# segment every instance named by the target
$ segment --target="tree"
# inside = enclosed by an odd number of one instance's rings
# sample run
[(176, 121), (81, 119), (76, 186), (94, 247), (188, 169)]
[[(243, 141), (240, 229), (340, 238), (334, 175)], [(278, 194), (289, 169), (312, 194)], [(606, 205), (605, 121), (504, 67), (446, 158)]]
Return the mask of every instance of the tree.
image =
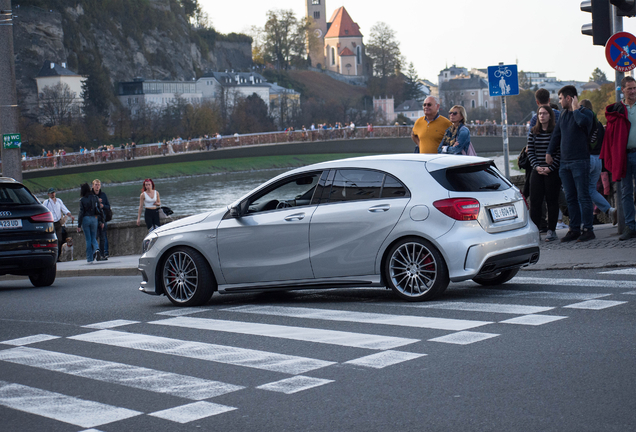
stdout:
[(600, 70), (601, 69), (597, 67), (592, 73), (592, 74), (589, 79), (590, 82), (595, 82), (602, 85), (608, 82), (607, 78), (604, 72)]
[(404, 100), (422, 100), (424, 96), (424, 92), (422, 91), (417, 72), (412, 62), (410, 62), (407, 71), (405, 75), (403, 75), (404, 79), (404, 85), (403, 96)]
[(586, 90), (581, 93), (579, 97), (580, 100), (587, 99), (592, 103), (593, 111), (597, 114), (597, 118), (603, 123), (606, 124), (605, 113), (605, 107), (615, 102), (615, 89), (613, 83), (604, 83), (599, 90)]
[(523, 71), (519, 71), (518, 76), (519, 84), (519, 88), (523, 90), (528, 89), (532, 87), (532, 83), (530, 77), (522, 70)]
[(382, 78), (395, 75), (401, 70), (401, 55), (398, 41), (396, 39), (395, 31), (384, 22), (380, 22), (371, 27), (370, 38), (369, 42), (366, 46), (367, 55), (372, 59), (374, 67), (374, 74)]
[(230, 121), (230, 129), (236, 133), (244, 134), (262, 132), (275, 130), (274, 122), (268, 114), (268, 108), (264, 101), (256, 94), (252, 94), (246, 98), (240, 98), (234, 108)]
[(46, 125), (53, 126), (61, 125), (65, 123), (69, 123), (74, 114), (79, 113), (79, 106), (77, 103), (76, 93), (71, 90), (67, 83), (59, 83), (53, 86), (45, 86), (39, 96), (40, 106), (40, 114), (43, 121)]
[(267, 12), (267, 20), (264, 27), (263, 52), (265, 60), (275, 65), (276, 69), (287, 69), (292, 65), (302, 65), (306, 63), (306, 47), (308, 31), (311, 25), (308, 19), (298, 20), (292, 10), (271, 10)]

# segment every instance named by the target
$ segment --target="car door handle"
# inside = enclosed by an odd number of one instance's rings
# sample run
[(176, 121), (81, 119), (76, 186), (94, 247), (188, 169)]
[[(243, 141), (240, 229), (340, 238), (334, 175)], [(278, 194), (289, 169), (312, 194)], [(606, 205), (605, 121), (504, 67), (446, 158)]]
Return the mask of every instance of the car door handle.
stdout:
[(298, 214), (293, 214), (286, 217), (284, 219), (287, 221), (301, 220), (304, 219), (305, 215), (304, 213), (296, 213)]
[(382, 204), (384, 205), (380, 205), (374, 206), (368, 209), (369, 212), (385, 212), (389, 210), (390, 209), (390, 205), (388, 204)]

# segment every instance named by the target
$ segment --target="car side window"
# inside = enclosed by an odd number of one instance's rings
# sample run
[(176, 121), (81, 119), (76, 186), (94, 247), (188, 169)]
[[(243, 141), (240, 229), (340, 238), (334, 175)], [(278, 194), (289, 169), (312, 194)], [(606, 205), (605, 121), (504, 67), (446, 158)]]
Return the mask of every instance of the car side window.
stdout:
[(257, 194), (250, 199), (247, 214), (251, 214), (260, 212), (293, 207), (305, 206), (310, 204), (322, 172), (318, 171), (297, 176), (282, 180)]
[(386, 174), (381, 194), (382, 198), (402, 198), (410, 196), (409, 192), (405, 186), (398, 180), (394, 177), (388, 174)]
[(334, 176), (329, 197), (329, 202), (339, 202), (348, 201), (367, 200), (380, 198), (384, 177), (384, 173), (377, 171), (362, 169), (343, 169), (337, 171)]

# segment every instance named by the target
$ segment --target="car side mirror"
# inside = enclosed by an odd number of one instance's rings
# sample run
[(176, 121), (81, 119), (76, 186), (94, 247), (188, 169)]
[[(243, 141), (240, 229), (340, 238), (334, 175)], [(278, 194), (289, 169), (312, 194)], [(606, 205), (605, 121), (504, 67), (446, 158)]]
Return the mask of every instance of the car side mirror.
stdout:
[(240, 205), (234, 205), (230, 207), (229, 212), (230, 217), (235, 218), (240, 218), (241, 216), (241, 210)]

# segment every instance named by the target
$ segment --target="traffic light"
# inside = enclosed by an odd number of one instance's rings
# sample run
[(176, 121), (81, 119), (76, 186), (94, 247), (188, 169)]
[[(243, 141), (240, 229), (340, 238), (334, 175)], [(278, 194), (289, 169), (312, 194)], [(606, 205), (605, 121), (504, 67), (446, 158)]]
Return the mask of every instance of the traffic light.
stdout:
[(610, 0), (610, 3), (617, 7), (617, 15), (620, 16), (632, 17), (636, 16), (636, 0)]
[[(581, 11), (592, 13), (592, 24), (584, 24), (581, 29), (582, 34), (592, 36), (594, 45), (604, 46), (612, 34), (611, 27), (610, 0), (586, 0), (581, 3), (580, 7)], [(611, 0), (612, 1), (628, 1), (626, 0)]]

